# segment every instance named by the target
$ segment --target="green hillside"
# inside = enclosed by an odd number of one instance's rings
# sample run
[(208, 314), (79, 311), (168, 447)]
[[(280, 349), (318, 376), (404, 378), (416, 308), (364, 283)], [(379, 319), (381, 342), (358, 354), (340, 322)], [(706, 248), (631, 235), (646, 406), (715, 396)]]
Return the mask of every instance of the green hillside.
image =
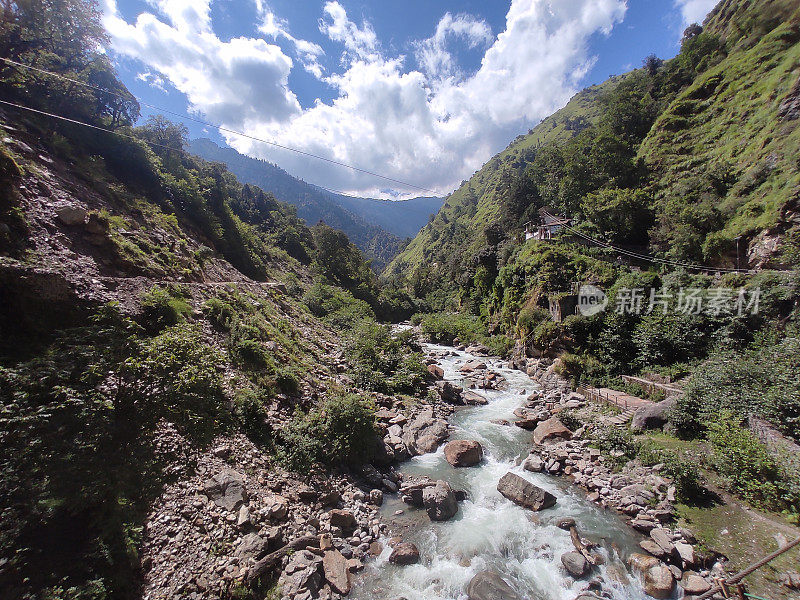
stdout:
[[(748, 3), (725, 0), (709, 15), (705, 28), (689, 28), (678, 57), (665, 62), (649, 56), (643, 67), (577, 93), (565, 107), (510, 144), (448, 198), (441, 211), (385, 270), (387, 275), (443, 270), (441, 281), (463, 283), (473, 277), (486, 252), (495, 252), (502, 267), (527, 220), (536, 217), (536, 208), (546, 205), (573, 218), (583, 232), (675, 259), (729, 267), (736, 265), (735, 238), (740, 235), (741, 262), (757, 266), (782, 267), (793, 262), (796, 251), (798, 77), (798, 16), (794, 3), (781, 1)], [(608, 222), (609, 214), (626, 206), (629, 213), (641, 212), (640, 231), (621, 232)], [(618, 190), (640, 190), (634, 207)]]

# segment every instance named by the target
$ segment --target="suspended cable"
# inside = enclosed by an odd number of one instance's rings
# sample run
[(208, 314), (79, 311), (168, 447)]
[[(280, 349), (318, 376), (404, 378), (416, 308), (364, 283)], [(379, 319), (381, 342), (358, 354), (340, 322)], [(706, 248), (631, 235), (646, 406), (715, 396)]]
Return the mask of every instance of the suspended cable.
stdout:
[(164, 113), (199, 124), (214, 128), (222, 132), (240, 136), (251, 140), (266, 144), (335, 165), (351, 169), (358, 172), (369, 175), (394, 183), (423, 191), (429, 192), (436, 195), (436, 191), (372, 171), (358, 167), (354, 165), (312, 153), (280, 143), (264, 139), (219, 125), (185, 114), (169, 110), (140, 100), (131, 94), (130, 96), (110, 90), (60, 74), (6, 58), (0, 56), (0, 60), (9, 64), (44, 74), (126, 100), (135, 99), (139, 104), (160, 112)]
[[(560, 225), (575, 235), (583, 239), (591, 242), (598, 246), (613, 250), (622, 254), (641, 260), (652, 263), (697, 270), (730, 273), (739, 273), (754, 274), (760, 272), (756, 270), (713, 267), (664, 259), (650, 255), (643, 254), (628, 250), (593, 238), (574, 229), (565, 223), (561, 222)], [(564, 221), (545, 211), (542, 211), (544, 215), (555, 220)], [(780, 272), (791, 272), (789, 271), (777, 271)]]

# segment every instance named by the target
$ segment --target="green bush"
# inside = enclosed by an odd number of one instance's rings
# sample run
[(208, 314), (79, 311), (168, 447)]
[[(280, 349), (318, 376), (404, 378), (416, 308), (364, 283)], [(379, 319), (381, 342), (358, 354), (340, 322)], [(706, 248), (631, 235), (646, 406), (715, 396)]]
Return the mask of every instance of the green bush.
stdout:
[(237, 311), (232, 305), (220, 298), (211, 298), (203, 305), (203, 310), (209, 320), (217, 329), (224, 330), (230, 330), (237, 316)]
[(192, 312), (192, 308), (183, 294), (178, 290), (166, 290), (157, 286), (143, 294), (141, 302), (143, 323), (150, 331), (157, 332), (180, 323), (186, 319)]
[(678, 499), (686, 503), (696, 502), (705, 492), (697, 463), (672, 450), (661, 447), (649, 440), (644, 439), (638, 444), (637, 456), (643, 465), (650, 466), (658, 464), (664, 464), (663, 473), (671, 478), (676, 488), (676, 495)]
[(375, 417), (375, 408), (371, 401), (364, 400), (353, 394), (335, 392), (320, 405), (307, 414), (297, 413), (291, 422), (278, 432), (277, 447), (278, 459), (289, 469), (299, 472), (308, 472), (314, 465), (321, 464), (331, 466), (341, 463), (349, 464), (366, 462), (372, 457), (375, 447), (376, 434)]
[(264, 444), (269, 442), (272, 438), (272, 431), (267, 419), (267, 413), (264, 407), (263, 399), (265, 395), (264, 391), (247, 388), (237, 391), (234, 397), (234, 416), (242, 429), (252, 440)]
[(709, 425), (708, 438), (713, 447), (715, 468), (726, 480), (730, 490), (757, 507), (773, 510), (793, 508), (796, 513), (800, 508), (800, 496), (791, 497), (789, 482), (785, 480), (778, 464), (766, 449), (750, 431), (741, 426), (739, 419), (729, 412), (723, 411), (717, 420)]
[(420, 320), (421, 331), (430, 338), (432, 342), (442, 344), (452, 344), (456, 338), (463, 344), (482, 341), (486, 334), (486, 329), (479, 317), (461, 313), (439, 313), (425, 314)]

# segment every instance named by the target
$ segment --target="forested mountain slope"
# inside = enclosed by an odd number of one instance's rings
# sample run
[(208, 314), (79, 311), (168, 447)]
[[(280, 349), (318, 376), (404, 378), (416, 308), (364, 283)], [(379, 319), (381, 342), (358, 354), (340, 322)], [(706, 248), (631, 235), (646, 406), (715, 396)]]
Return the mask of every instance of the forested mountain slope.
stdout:
[[(500, 239), (511, 240), (543, 205), (573, 218), (583, 232), (678, 259), (735, 267), (735, 239), (739, 237), (742, 264), (782, 266), (792, 261), (796, 246), (798, 179), (797, 163), (798, 15), (794, 2), (748, 2), (724, 1), (709, 15), (705, 29), (698, 27), (688, 29), (679, 56), (665, 62), (649, 56), (644, 67), (580, 92), (562, 109), (513, 142), (451, 195), (437, 216), (388, 267), (387, 274), (408, 273), (437, 266), (461, 280), (472, 277), (483, 251), (497, 245)], [(637, 231), (623, 228), (614, 212), (640, 213)]]
[(401, 248), (403, 239), (414, 236), (427, 221), (430, 214), (435, 213), (441, 205), (441, 200), (430, 198), (420, 198), (397, 202), (351, 197), (332, 193), (298, 179), (271, 163), (242, 155), (232, 148), (224, 148), (207, 139), (196, 139), (189, 142), (190, 151), (210, 161), (222, 162), (243, 182), (258, 186), (297, 208), (297, 214), (310, 226), (322, 221), (331, 226), (344, 232), (373, 262), (373, 267), (380, 271)]

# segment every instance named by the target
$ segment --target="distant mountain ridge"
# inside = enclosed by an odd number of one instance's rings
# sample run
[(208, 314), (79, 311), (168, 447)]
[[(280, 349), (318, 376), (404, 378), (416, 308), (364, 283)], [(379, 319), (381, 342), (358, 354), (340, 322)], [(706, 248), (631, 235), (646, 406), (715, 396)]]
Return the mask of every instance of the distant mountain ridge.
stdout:
[(255, 185), (272, 194), (278, 199), (297, 207), (298, 216), (310, 225), (321, 221), (346, 233), (352, 242), (368, 256), (377, 270), (381, 270), (402, 248), (405, 238), (415, 236), (427, 222), (430, 215), (436, 213), (443, 203), (442, 199), (425, 197), (402, 201), (391, 201), (354, 197), (333, 193), (295, 177), (279, 167), (266, 161), (245, 156), (231, 148), (225, 148), (206, 138), (201, 138), (189, 141), (188, 150), (206, 160), (223, 163), (243, 182)]

